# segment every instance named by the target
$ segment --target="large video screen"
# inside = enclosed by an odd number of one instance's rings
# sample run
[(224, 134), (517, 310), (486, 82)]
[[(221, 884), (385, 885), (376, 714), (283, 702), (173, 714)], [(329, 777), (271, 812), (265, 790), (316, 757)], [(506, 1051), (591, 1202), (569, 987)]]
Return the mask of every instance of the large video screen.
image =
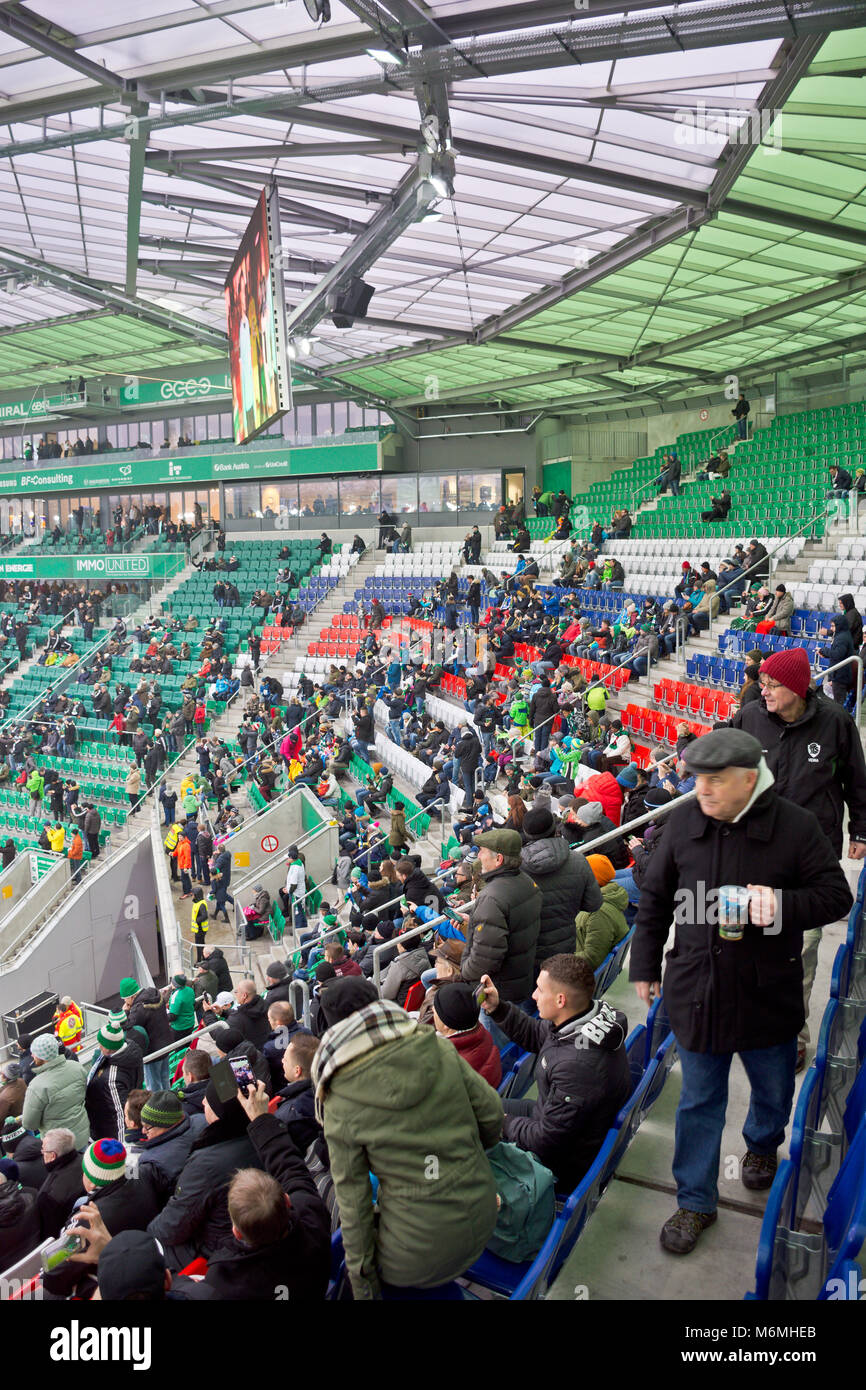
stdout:
[(244, 443), (265, 429), (291, 407), (291, 386), (285, 351), (285, 310), (282, 291), (282, 273), (278, 265), (279, 217), (277, 193), (272, 189), (262, 191), (258, 204), (245, 232), (225, 284), (225, 291), (232, 389), (234, 438), (237, 443)]

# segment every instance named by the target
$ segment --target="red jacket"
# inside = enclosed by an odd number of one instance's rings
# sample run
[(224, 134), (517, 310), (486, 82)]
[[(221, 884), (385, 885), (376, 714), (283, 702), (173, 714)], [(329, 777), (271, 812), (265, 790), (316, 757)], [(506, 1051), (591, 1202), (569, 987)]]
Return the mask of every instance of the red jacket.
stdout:
[(620, 823), (623, 800), (623, 791), (612, 772), (594, 773), (576, 788), (575, 797), (588, 801), (601, 803), (604, 813), (617, 827)]
[(465, 1061), (495, 1089), (499, 1086), (502, 1077), (500, 1054), (489, 1033), (479, 1024), (469, 1032), (452, 1034), (450, 1038)]

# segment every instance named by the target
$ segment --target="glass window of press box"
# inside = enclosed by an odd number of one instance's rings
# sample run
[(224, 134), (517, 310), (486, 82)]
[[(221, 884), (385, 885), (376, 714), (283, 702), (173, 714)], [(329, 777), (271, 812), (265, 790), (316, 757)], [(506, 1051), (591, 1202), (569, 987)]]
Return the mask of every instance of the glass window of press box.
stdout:
[(341, 515), (345, 517), (365, 517), (375, 519), (381, 512), (380, 489), (380, 479), (378, 475), (369, 477), (339, 479), (339, 494)]

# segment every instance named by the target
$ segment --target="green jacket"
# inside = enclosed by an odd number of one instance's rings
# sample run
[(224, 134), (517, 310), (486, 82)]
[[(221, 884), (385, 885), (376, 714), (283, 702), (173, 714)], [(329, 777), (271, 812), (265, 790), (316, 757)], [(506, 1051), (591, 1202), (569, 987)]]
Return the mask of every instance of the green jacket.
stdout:
[(54, 1128), (68, 1128), (74, 1133), (77, 1148), (82, 1148), (90, 1143), (90, 1125), (85, 1106), (87, 1073), (82, 1065), (61, 1055), (37, 1066), (33, 1078), (26, 1090), (22, 1114), (24, 1128), (42, 1133)]
[[(436, 1287), (462, 1274), (483, 1251), (496, 1225), (496, 1187), (485, 1151), (500, 1139), (504, 1109), (496, 1093), (460, 1056), (450, 1040), (420, 1028), (408, 1036), (382, 1046), (336, 1072), (324, 1097), (324, 1129), (340, 1212), (346, 1260), (355, 1300), (372, 1300), (380, 1295), (380, 1280), (399, 1286)], [(369, 1172), (378, 1178), (379, 1225), (375, 1220)]]
[(624, 914), (628, 904), (627, 891), (619, 884), (612, 880), (602, 888), (602, 907), (593, 913), (582, 911), (576, 915), (576, 954), (586, 958), (595, 971), (613, 948), (627, 933), (629, 929)]
[(174, 1032), (181, 1036), (191, 1033), (196, 1028), (195, 997), (193, 989), (188, 985), (174, 991), (170, 998), (168, 1011), (169, 1021)]
[(29, 776), (25, 784), (26, 791), (33, 797), (42, 797), (44, 790), (44, 777), (35, 769)]

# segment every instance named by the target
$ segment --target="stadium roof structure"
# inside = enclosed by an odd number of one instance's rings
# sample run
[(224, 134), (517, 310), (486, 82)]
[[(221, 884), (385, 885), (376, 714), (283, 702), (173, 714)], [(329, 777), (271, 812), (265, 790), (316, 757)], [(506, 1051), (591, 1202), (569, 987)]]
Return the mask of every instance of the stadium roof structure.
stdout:
[[(277, 183), (289, 328), (307, 355), (296, 365), (309, 380), (405, 408), (436, 400), (542, 409), (656, 402), (734, 372), (866, 359), (862, 309), (866, 291), (866, 35), (863, 0), (697, 0), (687, 4), (602, 0), (331, 0), (329, 21), (313, 24), (325, 0), (78, 0), (31, 0), (0, 7), (0, 389), (74, 372), (135, 372), (182, 365), (226, 351), (222, 282), (262, 186)], [(359, 275), (376, 289), (368, 310), (347, 330), (332, 326), (333, 297)]]

